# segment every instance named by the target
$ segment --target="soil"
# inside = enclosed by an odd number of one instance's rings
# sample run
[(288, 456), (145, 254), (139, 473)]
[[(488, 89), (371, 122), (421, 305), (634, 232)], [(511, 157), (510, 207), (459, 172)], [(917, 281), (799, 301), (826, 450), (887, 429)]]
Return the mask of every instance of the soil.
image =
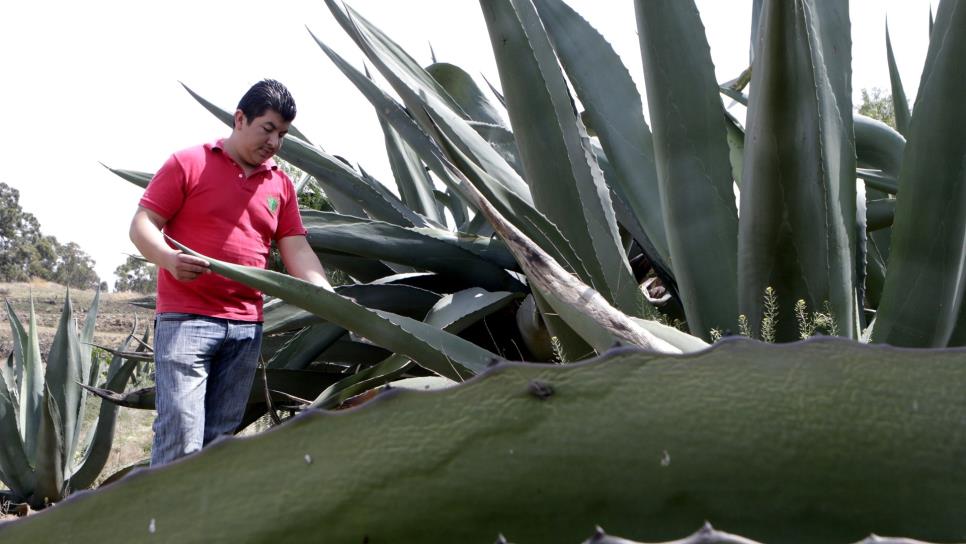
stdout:
[[(30, 299), (32, 292), (41, 347), (41, 354), (45, 359), (63, 310), (67, 289), (61, 285), (42, 281), (36, 281), (29, 283), (0, 283), (0, 296), (11, 304), (24, 327), (29, 323)], [(116, 347), (131, 331), (136, 319), (138, 323), (138, 333), (143, 334), (144, 329), (153, 319), (153, 310), (132, 306), (131, 301), (144, 298), (143, 294), (127, 292), (101, 294), (97, 316), (94, 340), (96, 344), (108, 347)], [(82, 290), (72, 289), (70, 295), (75, 316), (80, 327), (96, 293), (92, 290)], [(0, 357), (5, 361), (12, 348), (11, 335), (6, 308), (0, 309)]]
[[(28, 283), (0, 283), (0, 297), (9, 302), (25, 327), (29, 324), (30, 298), (32, 293), (42, 356), (45, 360), (63, 310), (67, 289), (60, 285), (42, 281), (35, 281)], [(122, 292), (101, 294), (95, 327), (94, 344), (115, 348), (127, 337), (136, 323), (139, 338), (153, 321), (153, 310), (132, 306), (131, 301), (143, 298), (144, 294)], [(122, 468), (149, 457), (152, 437), (151, 425), (155, 412), (121, 408), (117, 414), (117, 424), (110, 457), (99, 478), (99, 482)], [(91, 290), (71, 289), (70, 296), (78, 328), (82, 325), (95, 293)], [(0, 311), (0, 364), (5, 364), (12, 349), (11, 331), (5, 305)], [(85, 413), (85, 426), (93, 426), (99, 409), (99, 399), (88, 397)], [(17, 518), (15, 514), (4, 514), (0, 504), (0, 523)], [(0, 491), (5, 487), (0, 481)]]

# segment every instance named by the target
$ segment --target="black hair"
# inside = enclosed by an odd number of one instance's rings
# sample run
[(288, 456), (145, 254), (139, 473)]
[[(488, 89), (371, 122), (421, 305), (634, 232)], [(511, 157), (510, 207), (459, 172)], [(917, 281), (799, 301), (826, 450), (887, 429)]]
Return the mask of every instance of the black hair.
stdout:
[(241, 99), (237, 107), (245, 116), (249, 124), (256, 118), (262, 115), (269, 109), (276, 111), (285, 122), (290, 122), (296, 117), (296, 108), (295, 101), (286, 87), (281, 83), (272, 79), (264, 79), (251, 87)]

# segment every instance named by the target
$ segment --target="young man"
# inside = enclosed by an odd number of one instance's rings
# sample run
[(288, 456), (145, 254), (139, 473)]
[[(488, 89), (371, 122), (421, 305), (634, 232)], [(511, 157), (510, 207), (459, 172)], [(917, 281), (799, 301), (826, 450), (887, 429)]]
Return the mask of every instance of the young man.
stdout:
[(316, 255), (307, 243), (292, 182), (272, 161), (297, 111), (289, 90), (275, 80), (264, 80), (254, 85), (242, 98), (235, 113), (233, 131), (228, 138), (174, 153), (154, 176), (140, 202), (130, 228), (130, 236), (140, 253), (159, 267), (155, 345), (157, 407), (151, 465), (163, 464), (198, 450), (219, 435), (232, 433), (241, 421), (254, 378), (261, 345), (262, 297), (258, 291), (210, 272), (207, 261), (187, 255), (167, 243), (162, 233), (211, 258), (263, 268), (274, 240), (289, 274), (331, 290)]

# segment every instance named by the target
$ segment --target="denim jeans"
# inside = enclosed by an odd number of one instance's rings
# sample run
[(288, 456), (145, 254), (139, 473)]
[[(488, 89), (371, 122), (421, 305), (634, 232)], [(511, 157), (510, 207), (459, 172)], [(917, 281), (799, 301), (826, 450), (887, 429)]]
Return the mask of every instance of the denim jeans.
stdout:
[(155, 431), (150, 465), (160, 465), (197, 451), (220, 435), (233, 433), (241, 421), (249, 398), (260, 351), (262, 323), (236, 321), (182, 313), (161, 313), (156, 316), (155, 346), (157, 415), (153, 427)]

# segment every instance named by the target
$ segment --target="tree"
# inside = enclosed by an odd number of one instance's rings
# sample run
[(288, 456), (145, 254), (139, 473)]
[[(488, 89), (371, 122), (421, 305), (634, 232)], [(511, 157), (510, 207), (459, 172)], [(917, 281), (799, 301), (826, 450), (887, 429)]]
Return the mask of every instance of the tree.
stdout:
[(885, 94), (882, 89), (875, 87), (870, 90), (866, 89), (861, 89), (862, 102), (858, 109), (858, 113), (883, 122), (895, 129), (896, 127), (894, 104), (891, 95)]
[(81, 288), (95, 288), (101, 283), (94, 270), (95, 261), (74, 242), (63, 245), (54, 237), (43, 235), (39, 222), (33, 214), (24, 211), (20, 206), (18, 190), (4, 183), (0, 183), (0, 281), (28, 281), (33, 277)]
[(152, 264), (144, 260), (139, 256), (128, 256), (126, 261), (115, 269), (114, 273), (117, 278), (115, 285), (115, 291), (131, 291), (141, 293), (150, 293), (154, 291), (157, 280), (157, 268)]

